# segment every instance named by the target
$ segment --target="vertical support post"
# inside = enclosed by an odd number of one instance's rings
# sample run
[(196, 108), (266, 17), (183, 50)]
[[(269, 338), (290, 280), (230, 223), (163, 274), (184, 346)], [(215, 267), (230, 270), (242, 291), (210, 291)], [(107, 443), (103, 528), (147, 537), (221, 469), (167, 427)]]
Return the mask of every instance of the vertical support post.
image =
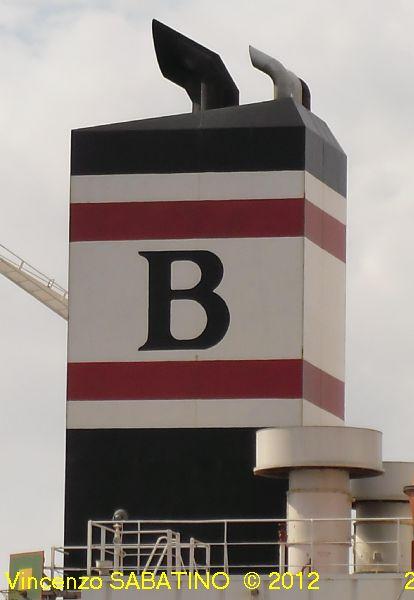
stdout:
[(312, 518), (310, 519), (311, 529), (311, 534), (310, 553), (310, 570), (313, 571), (314, 559), (314, 519)]
[(87, 532), (87, 575), (91, 577), (92, 565), (92, 521), (90, 520), (88, 521)]
[(137, 574), (141, 573), (140, 572), (141, 551), (141, 523), (142, 522), (138, 521), (137, 538)]
[(53, 545), (51, 548), (51, 559), (50, 576), (52, 580), (53, 580), (55, 572), (55, 561), (56, 549)]
[(117, 569), (121, 568), (122, 548), (121, 550), (122, 542), (122, 527), (123, 527), (121, 523), (114, 523), (114, 535), (113, 539), (114, 553), (114, 568)]
[(175, 554), (175, 568), (178, 572), (179, 571), (181, 567), (181, 540), (180, 533), (176, 533)]
[(105, 528), (101, 526), (100, 545), (100, 560), (103, 561), (105, 560), (105, 556), (106, 538), (106, 530)]
[(206, 572), (209, 572), (210, 570), (210, 564), (211, 560), (210, 551), (210, 545), (208, 544), (207, 543), (205, 547), (206, 557)]
[(280, 575), (285, 573), (286, 559), (286, 543), (284, 542), (279, 542), (279, 571)]
[(228, 550), (227, 540), (228, 532), (228, 525), (227, 521), (224, 521), (224, 570), (227, 575), (229, 571)]
[(397, 558), (396, 565), (398, 574), (401, 570), (400, 551), (400, 546), (401, 530), (400, 526), (401, 524), (399, 517), (397, 520), (397, 542), (396, 546)]
[(284, 519), (284, 521), (278, 521), (278, 538), (279, 560), (279, 573), (283, 574), (286, 570), (287, 566), (287, 523)]
[(167, 558), (167, 571), (170, 572), (172, 568), (172, 564), (173, 562), (172, 557), (172, 553), (173, 537), (172, 530), (168, 529), (167, 532), (167, 550), (166, 554)]
[(356, 556), (357, 549), (356, 547), (357, 543), (356, 530), (357, 524), (356, 520), (352, 520), (352, 531), (353, 531), (351, 540), (352, 542), (352, 573), (354, 574), (356, 571), (356, 562), (357, 554)]
[(192, 575), (194, 573), (195, 561), (195, 539), (192, 537), (190, 537), (189, 550), (189, 571)]

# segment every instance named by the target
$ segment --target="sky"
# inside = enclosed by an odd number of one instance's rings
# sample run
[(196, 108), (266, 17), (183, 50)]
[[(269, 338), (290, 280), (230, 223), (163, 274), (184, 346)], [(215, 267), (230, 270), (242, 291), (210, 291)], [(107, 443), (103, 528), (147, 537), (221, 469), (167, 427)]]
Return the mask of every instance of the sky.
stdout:
[[(414, 460), (412, 429), (414, 421), (414, 273), (413, 249), (414, 205), (411, 179), (414, 169), (414, 101), (412, 29), (414, 6), (411, 0), (225, 0), (0, 0), (0, 181), (1, 199), (0, 242), (67, 286), (69, 171), (70, 132), (72, 128), (190, 111), (190, 103), (184, 91), (162, 78), (157, 66), (151, 39), (151, 18), (157, 18), (220, 54), (238, 86), (243, 104), (272, 98), (272, 81), (251, 67), (248, 55), (249, 43), (272, 55), (307, 81), (312, 93), (312, 110), (327, 122), (349, 157), (347, 297), (347, 424), (377, 428), (384, 432), (383, 457), (388, 460)], [(62, 544), (63, 516), (64, 427), (66, 360), (66, 322), (2, 277), (0, 287), (0, 590), (8, 554)]]

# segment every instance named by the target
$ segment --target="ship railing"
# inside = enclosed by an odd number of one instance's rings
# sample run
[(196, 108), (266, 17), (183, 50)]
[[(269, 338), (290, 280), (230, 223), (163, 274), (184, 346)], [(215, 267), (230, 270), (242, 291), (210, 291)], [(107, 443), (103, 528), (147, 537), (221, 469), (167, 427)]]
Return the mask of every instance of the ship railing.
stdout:
[(51, 289), (64, 299), (67, 300), (68, 296), (68, 291), (56, 282), (55, 279), (45, 274), (13, 252), (1, 244), (0, 245), (0, 262), (7, 263), (19, 271), (28, 275), (39, 283)]
[[(241, 573), (252, 569), (260, 571), (277, 571), (282, 574), (289, 570), (309, 572), (316, 566), (320, 569), (324, 546), (332, 551), (337, 545), (348, 547), (348, 554), (344, 562), (329, 561), (329, 568), (350, 574), (385, 572), (403, 573), (411, 568), (412, 519), (395, 518), (327, 519), (272, 519), (162, 520), (88, 521), (87, 544), (83, 546), (68, 546), (52, 549), (50, 572), (109, 576), (114, 570), (126, 574), (147, 571), (178, 571), (195, 572), (222, 571), (229, 574)], [(303, 564), (293, 565), (290, 556), (292, 544), (288, 539), (293, 527), (301, 527), (305, 535), (301, 540), (295, 539), (295, 546), (305, 547), (309, 557)], [(321, 539), (321, 525), (336, 524), (340, 526), (343, 537), (333, 539), (327, 536)]]

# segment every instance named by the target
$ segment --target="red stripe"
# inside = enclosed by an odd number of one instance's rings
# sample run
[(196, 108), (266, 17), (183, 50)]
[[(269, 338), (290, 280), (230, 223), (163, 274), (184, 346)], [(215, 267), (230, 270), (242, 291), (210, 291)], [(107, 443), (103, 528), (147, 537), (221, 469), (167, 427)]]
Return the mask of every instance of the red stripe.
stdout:
[(304, 361), (303, 368), (303, 397), (312, 403), (326, 410), (343, 419), (344, 417), (344, 404), (345, 386), (344, 382), (326, 373), (308, 362)]
[(300, 198), (294, 199), (268, 200), (165, 201), (153, 202), (99, 203), (71, 203), (70, 240), (75, 241), (150, 239), (236, 238), (241, 237), (294, 237), (303, 235), (304, 227), (304, 200)]
[(343, 261), (346, 259), (346, 226), (311, 203), (300, 198), (294, 199), (262, 200), (175, 201), (110, 203), (71, 203), (70, 238), (71, 242), (149, 239), (241, 238), (246, 237), (296, 237), (304, 235), (314, 243)]
[(68, 400), (136, 400), (168, 399), (271, 398), (303, 398), (339, 417), (344, 418), (344, 383), (305, 361), (298, 359), (288, 360), (240, 360), (218, 361), (180, 361), (125, 363), (68, 363)]
[(71, 204), (71, 217), (70, 238), (72, 242), (99, 240), (191, 239), (196, 238), (267, 237), (293, 237), (303, 235), (303, 198), (289, 198), (285, 200), (216, 200), (165, 202), (115, 202), (91, 204)]
[(122, 363), (68, 363), (68, 400), (91, 400), (176, 399), (255, 398), (302, 398), (302, 360), (231, 360), (229, 361), (185, 361)]
[(346, 261), (346, 226), (313, 204), (305, 200), (305, 236), (317, 245), (344, 262)]

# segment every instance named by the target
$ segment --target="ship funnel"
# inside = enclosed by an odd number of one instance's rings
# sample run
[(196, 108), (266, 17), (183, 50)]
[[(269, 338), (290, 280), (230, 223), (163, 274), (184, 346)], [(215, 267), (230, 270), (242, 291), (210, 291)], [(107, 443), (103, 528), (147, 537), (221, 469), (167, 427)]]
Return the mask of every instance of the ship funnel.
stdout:
[(224, 107), (235, 106), (239, 105), (239, 91), (219, 55), (154, 19), (152, 23), (152, 27), (155, 50), (160, 69), (164, 77), (184, 88), (187, 92), (193, 104), (193, 112)]
[(291, 97), (297, 102), (303, 105), (310, 110), (310, 92), (307, 84), (300, 79), (292, 72), (286, 69), (282, 63), (274, 58), (249, 45), (249, 50), (251, 61), (254, 67), (270, 76), (274, 84), (274, 98), (279, 99)]

